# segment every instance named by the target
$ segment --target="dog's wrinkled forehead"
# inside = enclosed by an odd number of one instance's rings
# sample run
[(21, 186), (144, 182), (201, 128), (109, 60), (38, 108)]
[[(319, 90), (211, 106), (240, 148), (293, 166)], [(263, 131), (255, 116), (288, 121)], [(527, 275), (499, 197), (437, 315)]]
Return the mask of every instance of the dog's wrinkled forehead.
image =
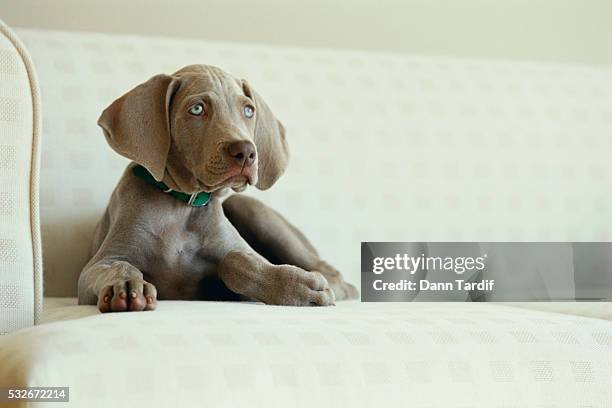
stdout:
[(172, 75), (181, 79), (181, 87), (180, 92), (184, 94), (194, 94), (207, 91), (211, 91), (221, 95), (226, 95), (243, 94), (242, 89), (238, 80), (226, 72), (216, 67), (202, 64), (190, 65), (183, 68)]

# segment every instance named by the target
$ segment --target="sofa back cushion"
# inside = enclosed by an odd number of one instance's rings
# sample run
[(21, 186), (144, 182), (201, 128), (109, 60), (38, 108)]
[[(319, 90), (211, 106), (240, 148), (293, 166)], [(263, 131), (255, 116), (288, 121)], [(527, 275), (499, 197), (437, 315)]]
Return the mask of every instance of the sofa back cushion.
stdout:
[(608, 158), (612, 143), (612, 72), (611, 68), (362, 53), (354, 51), (276, 47), (193, 40), (27, 30), (18, 30), (32, 54), (40, 75), (44, 112), (41, 201), (46, 291), (48, 295), (75, 295), (78, 273), (87, 260), (93, 230), (127, 161), (109, 149), (96, 122), (101, 111), (118, 96), (157, 73), (169, 73), (191, 63), (213, 64), (249, 81), (266, 100), (286, 128), (292, 157), (287, 172), (270, 191), (247, 190), (278, 210), (305, 232), (324, 257), (346, 274), (350, 281), (359, 282), (359, 241), (466, 241), (583, 241), (612, 239), (612, 161)]

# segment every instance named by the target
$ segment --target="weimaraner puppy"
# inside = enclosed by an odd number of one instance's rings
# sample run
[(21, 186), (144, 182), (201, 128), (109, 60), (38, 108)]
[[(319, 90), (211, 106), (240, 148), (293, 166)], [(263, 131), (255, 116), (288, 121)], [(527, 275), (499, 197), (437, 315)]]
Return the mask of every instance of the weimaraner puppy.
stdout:
[(117, 152), (133, 161), (128, 166), (113, 193), (105, 213), (97, 227), (92, 248), (92, 257), (82, 271), (79, 280), (79, 304), (96, 304), (101, 312), (154, 310), (158, 299), (179, 299), (252, 300), (281, 305), (333, 305), (336, 300), (358, 297), (355, 286), (346, 282), (338, 271), (322, 260), (304, 235), (279, 214), (254, 198), (231, 193), (230, 189), (240, 193), (250, 184), (262, 190), (270, 188), (284, 171), (288, 161), (288, 150), (284, 128), (264, 101), (246, 81), (238, 79), (215, 67), (203, 65), (190, 65), (171, 75), (157, 75), (122, 96), (105, 109), (98, 121), (110, 146)]

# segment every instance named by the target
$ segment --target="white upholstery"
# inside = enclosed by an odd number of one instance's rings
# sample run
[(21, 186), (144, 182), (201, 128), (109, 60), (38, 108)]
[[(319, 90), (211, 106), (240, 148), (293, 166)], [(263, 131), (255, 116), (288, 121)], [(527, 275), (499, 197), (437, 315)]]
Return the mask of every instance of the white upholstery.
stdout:
[(234, 44), (192, 40), (27, 30), (18, 30), (39, 69), (44, 108), (45, 140), (42, 162), (41, 204), (45, 266), (46, 294), (53, 296), (75, 295), (76, 278), (87, 257), (92, 231), (126, 162), (107, 147), (96, 121), (102, 109), (118, 96), (155, 73), (171, 72), (188, 63), (215, 64), (250, 81), (287, 127), (292, 157), (287, 174), (270, 190), (258, 195), (301, 228), (325, 257), (355, 283), (359, 282), (359, 241), (437, 241), (471, 240), (478, 241), (595, 241), (612, 239), (612, 162), (609, 158), (612, 129), (612, 72), (611, 68), (426, 57), (414, 57), (345, 51)]
[(42, 294), (42, 258), (40, 252), (40, 243), (38, 209), (39, 128), (40, 126), (38, 89), (34, 71), (26, 51), (11, 31), (0, 20), (0, 335), (33, 324), (40, 318)]
[[(293, 158), (287, 173), (270, 192), (256, 193), (302, 228), (329, 261), (338, 266), (352, 282), (359, 283), (359, 240), (609, 240), (610, 233), (612, 164), (608, 159), (612, 128), (612, 70), (605, 68), (416, 57), (217, 43), (190, 40), (19, 30), (39, 70), (44, 108), (45, 139), (41, 192), (46, 291), (48, 295), (74, 295), (79, 271), (86, 259), (92, 231), (126, 162), (111, 151), (95, 123), (100, 111), (114, 98), (157, 72), (170, 72), (192, 62), (212, 63), (249, 80), (287, 126)], [(491, 304), (361, 304), (353, 301), (328, 308), (289, 308), (247, 304), (202, 302), (161, 302), (156, 312), (99, 315), (93, 306), (76, 306), (74, 299), (48, 299), (45, 324), (0, 337), (0, 386), (71, 386), (71, 407), (141, 406), (297, 406), (374, 406), (519, 408), (523, 407), (578, 408), (612, 407), (612, 324), (608, 304), (595, 308), (563, 304), (546, 308), (582, 316), (531, 310)], [(29, 272), (30, 265), (7, 270)], [(21, 167), (30, 162), (25, 155), (18, 160)], [(27, 187), (29, 178), (23, 176), (18, 185)], [(14, 149), (29, 149), (28, 143), (19, 143)]]
[(494, 305), (467, 303), (361, 304), (357, 302), (345, 302), (329, 308), (293, 308), (246, 304), (203, 302), (163, 302), (155, 313), (98, 315), (93, 307), (76, 307), (73, 300), (50, 300), (47, 306), (51, 319), (69, 319), (94, 313), (81, 319), (55, 322), (0, 337), (0, 378), (11, 384), (70, 386), (71, 406), (93, 408), (119, 405), (157, 407), (336, 407), (489, 408), (543, 407), (550, 408), (606, 408), (612, 406), (612, 322), (608, 321)]

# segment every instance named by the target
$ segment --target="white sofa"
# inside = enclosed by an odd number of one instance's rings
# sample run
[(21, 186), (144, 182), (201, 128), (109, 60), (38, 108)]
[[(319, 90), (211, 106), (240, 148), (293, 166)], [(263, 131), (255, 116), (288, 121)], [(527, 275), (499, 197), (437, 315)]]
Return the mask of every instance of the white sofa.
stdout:
[[(87, 255), (93, 229), (126, 162), (108, 148), (95, 122), (101, 110), (117, 96), (156, 73), (171, 72), (184, 65), (199, 62), (213, 64), (250, 80), (287, 127), (293, 159), (286, 174), (272, 190), (257, 194), (303, 229), (324, 256), (354, 283), (359, 284), (359, 241), (611, 240), (611, 166), (608, 153), (612, 134), (612, 72), (611, 68), (392, 55), (322, 49), (288, 48), (179, 39), (42, 31), (22, 29), (17, 31), (31, 54), (41, 82), (43, 137), (40, 201), (46, 301), (41, 324), (0, 336), (0, 386), (70, 386), (70, 407), (107, 407), (113, 404), (160, 406), (286, 406), (516, 407), (612, 407), (612, 309), (606, 304), (523, 304), (517, 305), (454, 303), (342, 303), (330, 308), (285, 308), (243, 303), (161, 302), (156, 312), (100, 315), (94, 307), (75, 305), (76, 279)], [(3, 182), (18, 211), (2, 219), (0, 245), (11, 230), (23, 235), (17, 243), (22, 264), (6, 267), (6, 250), (0, 246), (1, 283), (10, 277), (20, 289), (16, 317), (9, 314), (3, 332), (33, 323), (40, 280), (35, 191), (36, 155), (36, 94), (27, 57), (20, 50), (15, 75), (20, 81), (5, 82), (6, 73), (0, 70), (1, 92), (18, 92), (25, 125), (19, 143), (9, 138), (2, 116), (8, 105), (0, 94), (0, 153), (15, 150), (0, 163), (14, 163), (22, 173)], [(2, 296), (0, 306), (4, 317), (7, 303)]]

